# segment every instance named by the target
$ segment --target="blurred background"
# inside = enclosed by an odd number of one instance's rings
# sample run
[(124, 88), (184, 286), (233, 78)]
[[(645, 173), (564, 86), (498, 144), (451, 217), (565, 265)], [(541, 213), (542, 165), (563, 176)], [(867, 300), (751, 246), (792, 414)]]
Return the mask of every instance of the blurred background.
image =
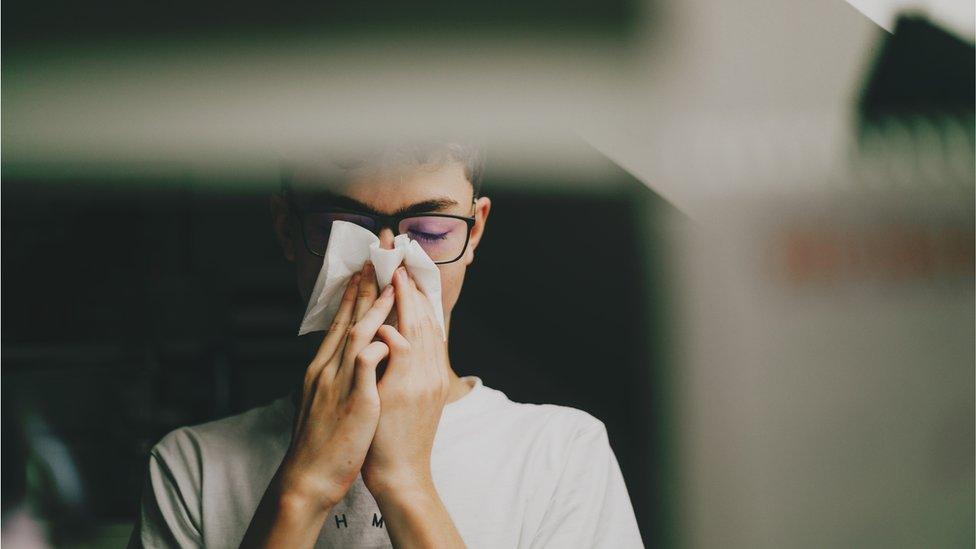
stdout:
[[(234, 414), (282, 395), (305, 368), (305, 344), (295, 336), (304, 306), (270, 229), (269, 194), (278, 187), (281, 158), (366, 146), (389, 137), (464, 136), (488, 144), (484, 192), (494, 200), (491, 221), (452, 321), (452, 364), (518, 400), (579, 406), (605, 422), (631, 494), (645, 544), (650, 547), (969, 546), (974, 545), (974, 87), (972, 2), (634, 0), (518, 3), (454, 2), (339, 4), (65, 2), (55, 0), (4, 4), (2, 71), (2, 280), (3, 542), (106, 547), (124, 546), (134, 521), (148, 449), (172, 428)], [(613, 276), (613, 296), (594, 293)]]

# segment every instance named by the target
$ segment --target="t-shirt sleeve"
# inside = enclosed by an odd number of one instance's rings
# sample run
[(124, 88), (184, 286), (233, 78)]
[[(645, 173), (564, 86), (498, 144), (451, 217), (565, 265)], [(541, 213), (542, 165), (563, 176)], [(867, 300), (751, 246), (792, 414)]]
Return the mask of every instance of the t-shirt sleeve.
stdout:
[(606, 429), (602, 422), (590, 417), (588, 423), (578, 431), (569, 449), (567, 460), (539, 529), (530, 546), (534, 549), (551, 548), (594, 547), (632, 548), (643, 546), (630, 498), (616, 458), (610, 446)]
[(152, 449), (136, 524), (129, 541), (128, 548), (190, 548), (203, 546), (200, 524), (199, 503), (199, 460), (194, 457), (193, 444), (186, 433), (175, 431), (166, 437)]

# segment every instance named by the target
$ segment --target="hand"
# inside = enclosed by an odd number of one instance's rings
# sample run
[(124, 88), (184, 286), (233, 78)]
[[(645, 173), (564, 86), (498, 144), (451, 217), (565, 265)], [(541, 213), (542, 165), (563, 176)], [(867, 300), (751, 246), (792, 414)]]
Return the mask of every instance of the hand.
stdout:
[(339, 309), (314, 358), (307, 369), (293, 428), (291, 444), (274, 477), (263, 495), (241, 543), (241, 547), (313, 547), (329, 510), (343, 498), (360, 470), (376, 428), (380, 412), (380, 402), (376, 384), (376, 367), (390, 352), (383, 342), (372, 342), (376, 332), (390, 313), (394, 303), (393, 292), (388, 290), (377, 297), (375, 274), (369, 263), (346, 286)]
[(381, 409), (378, 425), (363, 468), (363, 477), (367, 487), (379, 501), (391, 491), (427, 490), (432, 488), (430, 460), (434, 437), (448, 394), (450, 382), (447, 346), (431, 305), (404, 268), (400, 267), (395, 271), (392, 284), (395, 295), (398, 329), (388, 325), (380, 326), (375, 334), (389, 350), (388, 364), (378, 386)]
[(280, 492), (299, 498), (303, 503), (328, 509), (341, 500), (359, 473), (374, 434), (380, 414), (380, 398), (376, 382), (376, 367), (390, 353), (386, 343), (372, 341), (377, 331), (392, 310), (394, 299), (392, 288), (388, 288), (377, 298), (377, 285), (372, 265), (368, 262), (361, 272), (355, 275), (345, 290), (340, 307), (314, 358), (307, 369), (293, 430), (292, 441), (279, 470)]

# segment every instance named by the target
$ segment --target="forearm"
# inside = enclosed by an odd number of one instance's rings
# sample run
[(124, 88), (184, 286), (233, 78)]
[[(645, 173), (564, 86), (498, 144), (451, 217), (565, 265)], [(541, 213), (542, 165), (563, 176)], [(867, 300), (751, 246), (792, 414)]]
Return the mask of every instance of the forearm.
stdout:
[(432, 481), (427, 479), (414, 482), (397, 484), (373, 494), (381, 510), (391, 540), (395, 548), (463, 548), (465, 545), (448, 512), (440, 498)]
[(280, 547), (313, 547), (328, 515), (331, 506), (288, 490), (281, 481), (280, 469), (266, 491), (252, 519), (241, 545), (242, 548)]

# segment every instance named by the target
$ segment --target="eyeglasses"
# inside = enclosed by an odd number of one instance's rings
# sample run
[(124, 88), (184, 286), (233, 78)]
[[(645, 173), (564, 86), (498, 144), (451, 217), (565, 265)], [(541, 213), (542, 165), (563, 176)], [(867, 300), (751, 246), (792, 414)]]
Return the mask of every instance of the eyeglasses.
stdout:
[(299, 218), (304, 242), (307, 249), (313, 255), (324, 257), (328, 243), (333, 221), (344, 221), (356, 224), (378, 235), (383, 228), (388, 227), (397, 235), (406, 234), (420, 245), (435, 264), (443, 264), (455, 262), (462, 257), (466, 249), (475, 218), (449, 214), (433, 213), (390, 215), (383, 215), (332, 207), (326, 208), (319, 211), (304, 211), (295, 204), (294, 200), (290, 200), (291, 206)]

